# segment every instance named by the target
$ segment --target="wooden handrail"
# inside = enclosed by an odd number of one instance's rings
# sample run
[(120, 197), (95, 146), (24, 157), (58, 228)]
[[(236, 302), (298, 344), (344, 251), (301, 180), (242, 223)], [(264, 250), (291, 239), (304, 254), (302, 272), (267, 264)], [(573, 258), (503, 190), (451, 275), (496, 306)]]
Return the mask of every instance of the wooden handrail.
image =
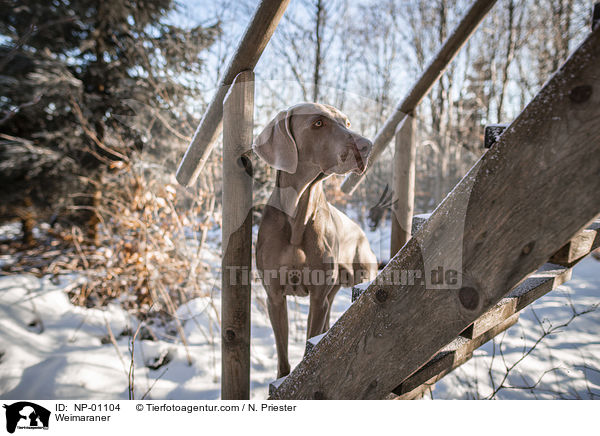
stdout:
[(413, 112), (432, 87), (439, 79), (447, 67), (481, 22), (496, 2), (496, 0), (477, 0), (463, 18), (457, 27), (443, 45), (433, 60), (404, 99), (398, 105), (382, 127), (377, 133), (373, 142), (373, 150), (369, 159), (369, 165), (363, 175), (353, 174), (348, 175), (341, 186), (343, 192), (351, 194), (361, 181), (391, 140), (399, 124), (408, 114)]
[(266, 46), (273, 34), (280, 20), (288, 5), (290, 0), (262, 0), (255, 14), (247, 28), (231, 61), (220, 81), (220, 85), (206, 111), (183, 158), (180, 163), (176, 176), (178, 182), (184, 186), (189, 186), (194, 183), (210, 155), (222, 124), (223, 106), (223, 101), (234, 78), (241, 72), (245, 70), (253, 70)]

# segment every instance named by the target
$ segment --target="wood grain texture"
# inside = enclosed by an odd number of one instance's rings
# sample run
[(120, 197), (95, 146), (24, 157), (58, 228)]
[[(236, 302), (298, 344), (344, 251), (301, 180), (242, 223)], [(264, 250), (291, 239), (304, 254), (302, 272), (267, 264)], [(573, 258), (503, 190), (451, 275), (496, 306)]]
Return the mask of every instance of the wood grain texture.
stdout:
[(369, 165), (363, 175), (349, 174), (344, 181), (341, 188), (343, 192), (350, 194), (364, 178), (366, 173), (384, 150), (393, 137), (397, 127), (410, 112), (411, 114), (437, 81), (462, 47), (468, 40), (478, 26), (496, 2), (496, 0), (476, 0), (454, 31), (446, 41), (405, 98), (398, 105), (395, 110), (388, 118), (381, 129), (377, 133), (373, 142), (373, 150), (369, 159)]
[[(600, 101), (600, 29), (590, 35), (495, 143), (453, 190), (419, 231), (390, 262), (366, 291), (348, 310), (282, 384), (274, 397), (283, 399), (340, 398), (374, 399), (383, 398), (402, 381), (418, 370), (439, 350), (454, 339), (470, 324), (499, 301), (506, 292), (539, 267), (564, 244), (600, 213)], [(393, 273), (403, 270), (420, 272), (425, 278), (440, 265), (449, 265), (459, 272), (459, 284), (447, 282), (441, 287), (419, 280), (412, 284), (396, 285), (392, 283)]]
[(243, 71), (236, 77), (224, 102), (223, 157), (223, 196), (222, 240), (223, 244), (222, 271), (222, 306), (221, 310), (222, 360), (221, 399), (249, 399), (250, 387), (250, 312), (251, 282), (250, 277), (252, 237), (252, 163), (247, 155), (251, 148), (253, 136), (254, 86), (254, 74), (250, 71)]
[(416, 128), (416, 120), (413, 113), (404, 120), (396, 134), (393, 172), (392, 195), (392, 212), (391, 219), (392, 223), (390, 247), (390, 253), (394, 256), (411, 237), (411, 231), (414, 207), (415, 172), (416, 152), (416, 142), (415, 138)]
[(442, 350), (429, 362), (422, 368), (393, 390), (393, 393), (400, 396), (400, 399), (414, 399), (426, 391), (422, 385), (429, 387), (433, 385), (446, 375), (456, 368), (469, 360), (472, 356), (475, 350), (515, 324), (518, 320), (519, 314), (516, 313), (492, 327), (475, 338), (470, 340), (460, 337), (456, 339)]
[(570, 268), (550, 263), (546, 263), (537, 271), (531, 275), (524, 281), (513, 289), (509, 294), (476, 320), (465, 330), (460, 335), (467, 338), (473, 338), (480, 335), (513, 314), (521, 310), (531, 303), (570, 279), (572, 271)]
[(595, 249), (600, 245), (600, 221), (596, 221), (593, 225), (577, 235), (572, 239), (553, 255), (550, 261), (557, 264), (568, 266), (572, 265)]
[[(476, 344), (487, 342), (489, 339), (482, 342), (482, 338), (492, 337), (505, 330), (516, 322), (516, 318), (506, 323), (504, 322), (536, 300), (570, 279), (572, 272), (572, 268), (551, 263), (546, 263), (537, 271), (516, 287), (496, 305), (481, 316), (460, 335), (464, 338), (470, 339), (480, 338), (470, 344), (468, 348), (460, 348), (469, 343), (462, 339), (456, 339), (438, 353), (418, 371), (393, 390), (396, 399), (409, 400), (421, 398), (440, 379), (454, 369), (469, 360)], [(578, 241), (583, 233), (597, 232), (600, 228), (600, 220), (597, 220), (573, 237), (572, 241)], [(587, 253), (583, 253), (575, 262), (576, 263), (597, 247), (589, 244)], [(504, 323), (503, 327), (496, 327)]]
[[(437, 381), (454, 369), (469, 360), (474, 350), (518, 321), (518, 312), (547, 293), (570, 279), (572, 270), (570, 268), (546, 262), (541, 268), (512, 290), (509, 294), (493, 307), (482, 315), (457, 338), (441, 350), (417, 372), (411, 376), (392, 391), (397, 397), (392, 399), (401, 399), (405, 400), (421, 398)], [(272, 397), (283, 380), (280, 379), (270, 385), (269, 393)], [(324, 335), (310, 339), (311, 351)]]
[(262, 0), (257, 9), (220, 81), (219, 86), (200, 123), (189, 146), (180, 163), (176, 176), (178, 182), (184, 186), (190, 186), (195, 182), (201, 170), (205, 164), (212, 150), (222, 124), (223, 108), (223, 102), (229, 88), (237, 74), (245, 70), (253, 70), (276, 28), (288, 5), (290, 0)]

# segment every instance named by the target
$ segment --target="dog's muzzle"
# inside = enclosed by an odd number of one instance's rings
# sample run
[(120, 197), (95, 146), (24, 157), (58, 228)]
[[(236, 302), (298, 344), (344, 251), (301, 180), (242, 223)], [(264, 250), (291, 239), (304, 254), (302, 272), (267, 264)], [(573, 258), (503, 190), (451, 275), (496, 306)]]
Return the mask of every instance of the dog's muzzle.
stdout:
[(353, 153), (357, 166), (354, 171), (358, 174), (362, 174), (365, 170), (368, 162), (368, 158), (372, 149), (373, 145), (367, 138), (361, 138), (353, 144)]

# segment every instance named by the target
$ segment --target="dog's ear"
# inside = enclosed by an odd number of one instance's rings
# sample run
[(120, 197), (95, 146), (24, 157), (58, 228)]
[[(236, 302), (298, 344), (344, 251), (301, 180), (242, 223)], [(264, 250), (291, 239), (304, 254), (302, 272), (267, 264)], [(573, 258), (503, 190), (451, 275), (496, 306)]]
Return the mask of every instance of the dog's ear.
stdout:
[(258, 136), (254, 142), (252, 147), (255, 153), (272, 167), (292, 174), (296, 172), (298, 161), (298, 152), (296, 143), (292, 135), (290, 128), (291, 111), (282, 111), (270, 122)]

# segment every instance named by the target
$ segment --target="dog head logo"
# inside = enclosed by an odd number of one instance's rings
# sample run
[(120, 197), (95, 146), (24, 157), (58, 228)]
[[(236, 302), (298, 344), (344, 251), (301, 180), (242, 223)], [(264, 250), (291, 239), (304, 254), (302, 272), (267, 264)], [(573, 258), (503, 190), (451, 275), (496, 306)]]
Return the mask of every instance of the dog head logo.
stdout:
[(48, 429), (50, 416), (51, 412), (43, 407), (31, 402), (22, 401), (9, 405), (4, 405), (6, 416), (6, 428), (9, 433), (14, 433), (17, 428), (22, 429)]

